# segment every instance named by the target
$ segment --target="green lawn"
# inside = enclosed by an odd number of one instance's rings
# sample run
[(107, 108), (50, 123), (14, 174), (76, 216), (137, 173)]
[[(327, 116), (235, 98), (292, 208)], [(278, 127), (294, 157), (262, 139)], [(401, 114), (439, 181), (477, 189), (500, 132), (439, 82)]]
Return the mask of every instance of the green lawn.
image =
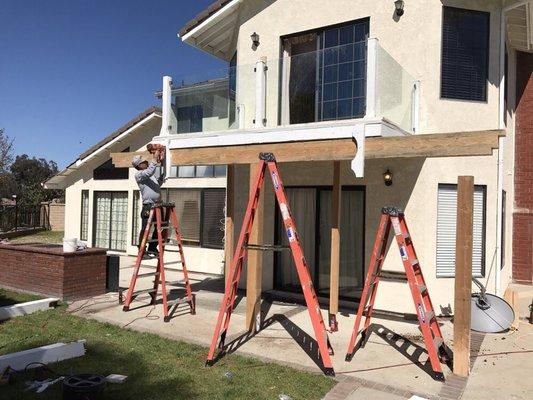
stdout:
[(59, 244), (63, 242), (64, 232), (62, 231), (54, 231), (46, 230), (48, 231), (43, 231), (32, 234), (11, 239), (10, 242), (15, 243), (44, 243)]
[[(128, 379), (123, 385), (107, 384), (104, 399), (133, 399), (138, 400), (163, 399), (263, 399), (276, 400), (280, 394), (285, 394), (294, 399), (321, 399), (333, 386), (336, 381), (321, 375), (303, 372), (280, 365), (265, 363), (255, 359), (234, 355), (227, 355), (212, 367), (204, 367), (206, 349), (199, 346), (167, 339), (151, 334), (137, 332), (70, 315), (63, 306), (58, 309), (36, 313), (0, 323), (0, 355), (62, 341), (87, 340), (87, 354), (83, 357), (49, 365), (57, 374), (82, 373), (94, 373), (104, 375), (112, 373), (127, 375)], [(40, 395), (24, 391), (24, 381), (32, 378), (33, 372), (17, 374), (14, 386), (0, 386), (0, 399), (61, 399), (60, 383)], [(33, 297), (1, 291), (0, 298), (27, 301)], [(235, 375), (229, 381), (223, 374), (229, 370)]]

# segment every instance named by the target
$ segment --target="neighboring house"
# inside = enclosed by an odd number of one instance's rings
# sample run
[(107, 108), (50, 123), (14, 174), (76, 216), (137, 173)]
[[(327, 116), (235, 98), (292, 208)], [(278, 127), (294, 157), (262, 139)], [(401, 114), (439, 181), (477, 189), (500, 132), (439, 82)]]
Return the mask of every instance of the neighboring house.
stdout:
[[(44, 184), (46, 188), (65, 188), (65, 236), (87, 241), (90, 246), (106, 248), (113, 251), (136, 255), (140, 225), (141, 201), (137, 184), (134, 177), (135, 169), (127, 167), (114, 168), (109, 153), (142, 150), (161, 130), (161, 108), (151, 107), (80, 155), (76, 161)], [(223, 269), (224, 211), (226, 171), (224, 166), (199, 166), (191, 170), (178, 170), (174, 167), (162, 188), (163, 200), (175, 202), (179, 218), (190, 270), (220, 275)], [(203, 112), (203, 104), (190, 102), (189, 108), (192, 112), (179, 109), (180, 116), (179, 123), (182, 132), (201, 131), (204, 123), (211, 123)], [(211, 94), (203, 92), (204, 102), (215, 97), (228, 95), (221, 93)]]
[[(218, 0), (179, 31), (183, 41), (228, 63), (228, 69), (218, 77), (227, 78), (229, 117), (226, 126), (181, 135), (171, 121), (180, 117), (179, 105), (171, 107), (169, 84), (163, 88), (162, 134), (154, 140), (171, 148), (168, 170), (201, 164), (228, 164), (225, 257), (230, 260), (248, 198), (249, 184), (259, 151), (270, 150), (278, 156), (282, 175), (316, 290), (322, 296), (336, 297), (336, 288), (330, 289), (332, 206), (340, 208), (340, 298), (356, 301), (361, 290), (382, 206), (394, 205), (404, 209), (417, 252), (437, 311), (449, 310), (453, 303), (455, 250), (456, 184), (459, 175), (475, 176), (473, 273), (493, 292), (501, 295), (511, 281), (532, 283), (531, 151), (533, 88), (531, 73), (533, 65), (533, 1), (423, 0), (405, 2), (402, 16), (397, 14), (394, 1), (346, 0)], [(253, 310), (260, 290), (300, 292), (299, 282), (288, 253), (267, 253), (249, 258), (247, 273), (241, 285), (248, 287), (248, 323), (254, 320)], [(257, 235), (266, 243), (282, 243), (285, 237), (275, 207), (273, 192), (267, 190)], [(375, 306), (412, 312), (412, 301), (406, 284), (384, 282)], [(391, 246), (385, 260), (385, 269), (400, 269), (401, 263), (396, 247)], [(341, 202), (332, 205), (335, 167), (340, 166)], [(131, 157), (113, 154), (117, 166)], [(392, 185), (385, 185), (383, 174), (392, 173)]]

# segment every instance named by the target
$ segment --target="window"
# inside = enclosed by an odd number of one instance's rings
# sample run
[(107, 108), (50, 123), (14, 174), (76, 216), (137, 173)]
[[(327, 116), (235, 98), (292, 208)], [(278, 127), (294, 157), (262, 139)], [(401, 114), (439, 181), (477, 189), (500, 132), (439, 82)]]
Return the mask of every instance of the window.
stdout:
[(443, 6), (442, 49), (441, 72), (441, 98), (477, 101), (487, 101), (488, 54), (490, 14), (486, 12), (475, 11)]
[(167, 201), (175, 204), (179, 224), (184, 243), (188, 245), (195, 245), (208, 248), (215, 248), (219, 249), (223, 248), (224, 224), (225, 189), (167, 189), (166, 194)]
[(226, 177), (226, 165), (217, 165), (213, 166), (212, 165), (208, 166), (171, 166), (170, 177), (173, 178), (211, 178)]
[(203, 194), (202, 203), (202, 223), (201, 242), (203, 247), (222, 248), (223, 244), (225, 228), (225, 217), (224, 213), (225, 201), (225, 189), (206, 189), (201, 193)]
[(140, 191), (136, 189), (133, 193), (133, 204), (132, 227), (132, 246), (139, 246), (139, 233), (141, 226), (141, 216), (140, 216), (142, 205), (140, 195)]
[(362, 117), (365, 113), (366, 101), (366, 44), (369, 28), (369, 19), (359, 21), (283, 38), (284, 56), (283, 60), (281, 120), (282, 124), (289, 124)]
[(203, 127), (203, 110), (202, 105), (196, 105), (190, 106), (178, 107), (177, 111), (178, 127), (177, 129), (178, 133), (184, 133), (201, 132)]
[[(453, 184), (439, 184), (438, 189), (437, 232), (437, 277), (454, 277), (455, 273), (456, 220), (457, 216), (457, 185)], [(486, 186), (482, 186), (476, 185), (474, 191), (473, 242), (473, 253), (472, 268), (473, 276), (480, 277), (484, 276), (485, 266), (485, 261), (484, 257), (485, 251)]]
[(228, 88), (229, 110), (229, 128), (233, 127), (236, 121), (236, 97), (237, 75), (237, 53), (236, 51), (229, 63), (229, 71), (228, 75), (229, 77)]
[(89, 208), (89, 190), (82, 190), (81, 195), (81, 212), (80, 235), (80, 240), (88, 240), (88, 230)]

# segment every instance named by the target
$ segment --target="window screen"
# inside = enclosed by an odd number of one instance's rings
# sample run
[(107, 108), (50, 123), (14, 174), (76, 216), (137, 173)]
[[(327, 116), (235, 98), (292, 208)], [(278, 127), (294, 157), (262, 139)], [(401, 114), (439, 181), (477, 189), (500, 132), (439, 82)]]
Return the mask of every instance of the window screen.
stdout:
[[(439, 184), (438, 191), (437, 236), (437, 277), (454, 277), (455, 273), (456, 220), (457, 216), (457, 185), (447, 184)], [(473, 238), (473, 249), (472, 272), (475, 277), (480, 277), (484, 275), (485, 230), (485, 212), (486, 186), (475, 186), (474, 195)]]
[(225, 203), (225, 189), (204, 189), (203, 193), (202, 210), (202, 247), (222, 248), (223, 244), (225, 225), (224, 211)]
[(441, 97), (451, 99), (486, 101), (487, 97), (488, 53), (490, 13), (468, 10), (449, 7), (443, 7), (442, 47), (441, 76)]
[(180, 230), (184, 241), (196, 243), (200, 243), (200, 223), (201, 201), (201, 190), (197, 189), (168, 189), (168, 201), (175, 204)]
[(88, 231), (89, 209), (89, 190), (82, 190), (81, 197), (81, 212), (80, 235), (80, 240), (88, 240)]

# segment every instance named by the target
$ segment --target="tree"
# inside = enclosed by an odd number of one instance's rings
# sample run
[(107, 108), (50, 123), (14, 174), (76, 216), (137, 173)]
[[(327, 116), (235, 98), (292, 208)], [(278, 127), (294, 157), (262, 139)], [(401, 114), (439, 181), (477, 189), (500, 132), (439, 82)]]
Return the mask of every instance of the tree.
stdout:
[(5, 134), (5, 130), (2, 128), (0, 128), (0, 197), (8, 197), (9, 194), (3, 193), (9, 190), (13, 190), (12, 184), (12, 180), (9, 171), (9, 167), (13, 160), (13, 139), (11, 139)]
[(58, 190), (48, 190), (43, 188), (42, 183), (54, 175), (58, 172), (57, 164), (53, 161), (48, 161), (42, 158), (30, 158), (25, 154), (17, 156), (10, 169), (17, 186), (18, 201), (22, 204), (38, 204), (44, 201), (49, 201), (55, 198), (62, 196), (62, 191)]

